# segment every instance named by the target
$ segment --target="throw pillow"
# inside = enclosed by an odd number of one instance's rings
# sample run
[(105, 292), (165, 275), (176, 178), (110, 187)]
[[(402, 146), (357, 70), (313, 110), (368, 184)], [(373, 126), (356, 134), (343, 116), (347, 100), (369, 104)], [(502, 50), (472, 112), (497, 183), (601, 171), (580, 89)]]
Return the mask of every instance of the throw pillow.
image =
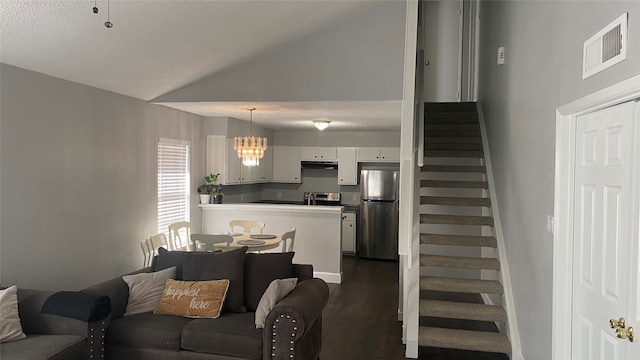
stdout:
[(279, 279), (272, 281), (263, 295), (259, 303), (255, 313), (255, 324), (257, 329), (264, 328), (266, 319), (267, 316), (274, 306), (294, 289), (297, 283), (297, 278), (289, 278), (287, 279)]
[(129, 287), (129, 293), (128, 302), (124, 316), (154, 311), (159, 304), (167, 280), (175, 278), (176, 267), (158, 271), (159, 272), (143, 273), (123, 276), (122, 278)]
[(159, 306), (155, 309), (154, 314), (176, 315), (180, 316), (198, 318), (215, 318), (219, 317), (227, 292), (230, 280), (225, 279), (221, 280), (189, 282), (185, 281), (167, 280)]
[(219, 253), (189, 253), (185, 255), (183, 266), (183, 280), (190, 281), (201, 281), (229, 279), (229, 286), (226, 298), (223, 307), (223, 311), (232, 312), (245, 312), (243, 297), (243, 292), (244, 264), (247, 247)]
[(292, 278), (292, 261), (294, 254), (292, 251), (287, 253), (270, 253), (260, 254), (250, 253), (246, 255), (244, 271), (244, 304), (248, 311), (255, 311), (261, 298), (271, 282), (276, 279)]
[(26, 338), (21, 326), (18, 310), (17, 292), (17, 288), (15, 285), (0, 291), (0, 343), (3, 343), (18, 340)]

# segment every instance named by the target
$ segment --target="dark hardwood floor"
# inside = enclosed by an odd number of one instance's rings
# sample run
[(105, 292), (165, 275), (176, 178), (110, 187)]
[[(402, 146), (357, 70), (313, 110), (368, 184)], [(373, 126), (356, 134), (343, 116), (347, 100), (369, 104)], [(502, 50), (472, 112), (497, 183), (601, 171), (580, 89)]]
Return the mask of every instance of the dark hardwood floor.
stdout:
[[(342, 284), (329, 284), (330, 297), (323, 313), (323, 338), (321, 360), (399, 360), (404, 359), (405, 348), (401, 341), (402, 333), (401, 322), (398, 321), (398, 262), (361, 259), (351, 256), (344, 256), (343, 261), (344, 280)], [(507, 360), (507, 355), (422, 347), (419, 350), (419, 358), (425, 360)], [(461, 328), (478, 329), (474, 323), (460, 323)], [(439, 319), (423, 318), (420, 323), (434, 323)], [(478, 326), (496, 326), (484, 323)]]

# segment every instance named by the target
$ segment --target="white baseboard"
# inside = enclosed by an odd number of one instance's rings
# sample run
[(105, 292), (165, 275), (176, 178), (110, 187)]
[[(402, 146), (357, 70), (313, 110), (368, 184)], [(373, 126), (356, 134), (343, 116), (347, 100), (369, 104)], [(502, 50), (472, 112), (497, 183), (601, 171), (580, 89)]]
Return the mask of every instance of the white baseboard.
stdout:
[(342, 272), (339, 273), (321, 272), (314, 271), (314, 277), (320, 278), (321, 279), (328, 283), (339, 284), (341, 284), (343, 276)]
[(417, 359), (418, 357), (418, 342), (416, 341), (407, 341), (406, 345), (405, 358), (410, 358)]

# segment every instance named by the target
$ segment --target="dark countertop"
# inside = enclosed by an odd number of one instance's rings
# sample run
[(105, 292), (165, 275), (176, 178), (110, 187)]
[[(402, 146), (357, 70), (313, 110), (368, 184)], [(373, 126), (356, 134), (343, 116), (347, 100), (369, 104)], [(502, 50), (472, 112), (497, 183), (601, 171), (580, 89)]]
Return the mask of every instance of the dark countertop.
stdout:
[[(252, 203), (271, 204), (275, 204), (296, 205), (307, 205), (306, 202), (302, 201), (286, 200), (259, 200), (257, 201), (253, 201)], [(361, 207), (357, 204), (344, 204), (340, 205), (343, 206), (345, 212), (359, 212), (360, 208)]]

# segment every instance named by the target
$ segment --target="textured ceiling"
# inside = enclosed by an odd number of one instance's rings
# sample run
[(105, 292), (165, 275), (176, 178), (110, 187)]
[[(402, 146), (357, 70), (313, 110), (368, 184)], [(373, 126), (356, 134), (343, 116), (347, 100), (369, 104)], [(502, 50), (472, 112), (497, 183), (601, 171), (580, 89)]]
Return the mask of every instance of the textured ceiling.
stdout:
[[(156, 0), (136, 1), (112, 0), (110, 4), (110, 21), (115, 25), (109, 30), (103, 25), (107, 18), (107, 0), (96, 1), (100, 13), (93, 14), (94, 1), (2, 0), (0, 4), (0, 62), (148, 101), (211, 74), (344, 20), (373, 5), (375, 1), (361, 0), (348, 1), (310, 0), (160, 1)], [(380, 129), (389, 127), (389, 122), (395, 121), (394, 129), (399, 129), (399, 102), (369, 103), (281, 103), (277, 104), (205, 103), (162, 104), (203, 115), (228, 116), (244, 119), (242, 110), (249, 105), (265, 109), (265, 119), (271, 119), (265, 126), (273, 128), (299, 128), (302, 120), (325, 118), (352, 129), (360, 128), (364, 125)], [(256, 112), (256, 123), (260, 115)]]
[(286, 129), (309, 130), (314, 129), (312, 120), (327, 120), (332, 122), (326, 131), (343, 130), (399, 130), (401, 107), (401, 101), (360, 101), (358, 102), (269, 102), (259, 103), (225, 102), (173, 103), (160, 103), (166, 106), (206, 116), (226, 116), (249, 121), (250, 112), (246, 108), (253, 107), (257, 108), (253, 113), (253, 123), (271, 129)]

